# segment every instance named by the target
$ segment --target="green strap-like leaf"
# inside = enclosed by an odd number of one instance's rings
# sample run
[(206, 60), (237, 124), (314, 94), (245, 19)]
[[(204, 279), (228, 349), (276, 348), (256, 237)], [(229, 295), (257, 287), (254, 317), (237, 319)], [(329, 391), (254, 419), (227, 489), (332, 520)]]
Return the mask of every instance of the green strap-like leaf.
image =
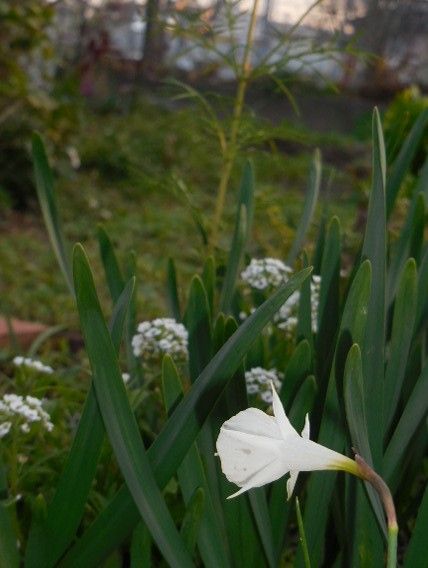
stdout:
[(204, 285), (207, 297), (210, 310), (210, 315), (212, 316), (214, 312), (215, 289), (216, 285), (216, 267), (214, 257), (210, 256), (206, 259), (204, 264), (202, 276), (202, 280)]
[(326, 237), (320, 275), (321, 277), (321, 282), (318, 311), (318, 330), (316, 343), (318, 355), (318, 375), (321, 380), (319, 385), (320, 391), (320, 396), (324, 398), (327, 387), (327, 383), (329, 374), (329, 370), (334, 352), (334, 346), (339, 320), (339, 289), (341, 248), (340, 225), (339, 221), (337, 217), (333, 217), (329, 225)]
[(383, 432), (379, 425), (379, 416), (382, 411), (384, 375), (384, 361), (386, 322), (385, 290), (386, 270), (386, 226), (385, 203), (385, 151), (382, 128), (378, 112), (376, 108), (373, 115), (373, 173), (372, 186), (369, 203), (367, 223), (362, 252), (362, 258), (370, 260), (373, 272), (372, 286), (365, 338), (361, 344), (363, 355), (363, 374), (365, 382), (364, 389), (366, 400), (367, 423), (375, 470), (380, 468), (382, 455)]
[(13, 526), (13, 521), (11, 512), (6, 505), (0, 501), (0, 565), (9, 568), (18, 568), (20, 565), (20, 559), (17, 544), (17, 538)]
[(172, 315), (176, 321), (181, 321), (181, 312), (178, 292), (176, 272), (175, 264), (173, 259), (169, 258), (167, 266), (167, 298), (169, 309)]
[(405, 224), (400, 234), (398, 241), (393, 249), (392, 258), (388, 272), (388, 286), (387, 307), (393, 303), (397, 290), (399, 279), (407, 259), (412, 256), (420, 263), (420, 255), (423, 242), (423, 237), (425, 222), (425, 198), (421, 192), (413, 200), (408, 213)]
[(295, 237), (289, 253), (287, 257), (287, 263), (291, 266), (293, 265), (302, 247), (308, 230), (312, 220), (319, 193), (321, 182), (321, 173), (322, 169), (321, 160), (321, 155), (318, 149), (315, 150), (310, 169), (307, 193), (305, 198), (304, 209), (297, 228)]
[[(342, 383), (343, 371), (347, 354), (353, 342), (361, 342), (364, 336), (371, 285), (371, 266), (369, 261), (365, 261), (360, 266), (352, 282), (342, 316), (327, 392), (318, 438), (318, 442), (339, 452), (343, 452), (346, 440), (345, 432), (342, 427), (343, 411), (343, 405), (339, 402), (337, 385)], [(330, 504), (335, 482), (336, 474), (330, 471), (328, 475), (312, 475), (309, 480), (307, 497), (304, 510), (305, 528), (311, 560), (315, 566), (321, 566), (324, 553), (325, 532), (330, 511)], [(296, 566), (300, 568), (303, 564), (303, 557), (298, 554)]]
[[(269, 507), (272, 524), (272, 531), (278, 562), (281, 557), (283, 546), (287, 533), (287, 527), (290, 511), (290, 503), (285, 500), (287, 479), (281, 478), (273, 484), (270, 492)], [(300, 387), (289, 412), (287, 413), (291, 423), (297, 428), (302, 428), (304, 423), (306, 414), (311, 413), (315, 400), (317, 392), (317, 388), (314, 375), (310, 375), (305, 378)]]
[(428, 362), (421, 373), (416, 383), (403, 411), (385, 452), (383, 473), (386, 481), (393, 489), (397, 484), (400, 478), (400, 466), (404, 457), (408, 445), (417, 429), (428, 412)]
[(95, 390), (105, 428), (120, 468), (137, 507), (163, 555), (171, 566), (181, 567), (192, 566), (192, 562), (177, 531), (157, 485), (127, 396), (110, 335), (104, 321), (87, 259), (82, 247), (77, 244), (74, 254), (74, 279), (77, 303), (84, 339), (93, 373)]
[(182, 521), (180, 533), (184, 543), (189, 553), (193, 556), (196, 544), (196, 541), (200, 530), (200, 526), (204, 509), (204, 503), (205, 497), (204, 490), (199, 486), (194, 492), (188, 502), (184, 516)]
[[(227, 536), (223, 526), (219, 523), (209, 490), (203, 464), (196, 445), (193, 444), (186, 455), (177, 471), (180, 489), (186, 504), (190, 502), (192, 496), (199, 486), (205, 491), (205, 503), (199, 531), (198, 540), (199, 550), (205, 566), (209, 568), (220, 568), (230, 566), (227, 544)], [(162, 382), (165, 404), (168, 414), (171, 414), (183, 395), (183, 391), (178, 372), (171, 358), (167, 354), (164, 358), (162, 368)]]
[(410, 167), (428, 123), (428, 109), (426, 109), (418, 117), (406, 139), (396, 159), (388, 179), (386, 191), (387, 199), (387, 216), (389, 217), (392, 211), (401, 185)]
[(385, 374), (384, 405), (384, 433), (388, 431), (397, 407), (405, 376), (406, 368), (413, 335), (416, 316), (417, 292), (417, 273), (416, 264), (413, 259), (409, 259), (404, 268), (401, 278), (395, 303), (391, 339), (389, 349), (390, 355)]
[(101, 258), (104, 269), (109, 290), (114, 303), (117, 301), (125, 285), (125, 282), (111, 241), (104, 227), (100, 225), (97, 231), (100, 253)]
[(230, 313), (237, 279), (240, 266), (251, 229), (253, 216), (254, 204), (254, 190), (255, 184), (253, 168), (251, 162), (247, 162), (244, 168), (241, 183), (234, 232), (231, 245), (220, 301), (220, 310), (226, 314)]
[(48, 231), (49, 237), (60, 267), (70, 292), (74, 296), (74, 291), (70, 259), (67, 244), (63, 232), (61, 221), (59, 216), (54, 188), (53, 177), (48, 161), (42, 139), (38, 134), (34, 134), (32, 140), (32, 154), (37, 193), (45, 224)]
[(418, 515), (416, 521), (406, 553), (404, 560), (404, 568), (425, 568), (427, 559), (426, 555), (427, 549), (428, 519), (428, 486), (427, 486), (421, 503), (419, 507)]
[(143, 522), (140, 522), (133, 531), (130, 550), (130, 568), (139, 568), (151, 566), (151, 550), (152, 538), (147, 528)]
[(184, 319), (189, 336), (189, 369), (191, 382), (194, 382), (212, 357), (212, 338), (210, 309), (207, 294), (203, 282), (199, 276), (194, 276), (191, 283), (188, 302)]
[[(358, 344), (354, 344), (349, 351), (344, 372), (344, 393), (346, 416), (353, 446), (369, 465), (372, 465), (372, 458), (367, 427), (365, 407), (364, 385), (361, 356), (361, 352)], [(378, 495), (374, 490), (372, 486), (366, 483), (365, 486), (371, 504), (380, 526), (385, 536), (387, 534), (385, 521), (382, 506)]]
[[(313, 340), (312, 317), (312, 299), (311, 282), (309, 278), (302, 285), (300, 295), (298, 311), (297, 336), (298, 340), (306, 340), (310, 344), (312, 351), (314, 342)], [(303, 265), (308, 267), (308, 260), (305, 251), (303, 254)]]
[[(279, 289), (242, 324), (236, 332), (217, 353), (195, 382), (190, 390), (177, 407), (148, 452), (156, 478), (160, 487), (164, 486), (176, 470), (194, 441), (200, 429), (225, 387), (228, 381), (240, 364), (243, 358), (264, 327), (287, 299), (311, 273), (309, 268), (298, 273)], [(128, 490), (124, 486), (84, 535), (69, 552), (61, 565), (70, 566), (83, 565), (88, 568), (98, 564), (110, 550), (114, 550), (130, 533), (138, 521), (139, 515)]]
[[(56, 488), (56, 492), (47, 510), (47, 516), (42, 526), (36, 522), (32, 525), (27, 545), (25, 563), (26, 568), (37, 568), (41, 566), (53, 566), (62, 555), (73, 538), (81, 520), (88, 494), (94, 478), (104, 436), (104, 428), (93, 385), (91, 385), (67, 461)], [(124, 325), (134, 286), (134, 278), (128, 283), (118, 300), (115, 307), (110, 324), (112, 339), (115, 350), (119, 350)]]
[(289, 361), (286, 369), (284, 379), (282, 382), (280, 393), (280, 398), (286, 410), (289, 410), (291, 403), (306, 377), (313, 371), (313, 354), (309, 343), (307, 340), (303, 340), (298, 344)]

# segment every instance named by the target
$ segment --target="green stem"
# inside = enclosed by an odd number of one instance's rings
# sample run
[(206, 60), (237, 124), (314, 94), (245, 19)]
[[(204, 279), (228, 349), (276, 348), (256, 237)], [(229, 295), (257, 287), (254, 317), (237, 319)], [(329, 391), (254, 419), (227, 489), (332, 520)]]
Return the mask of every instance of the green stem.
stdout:
[(388, 544), (387, 559), (387, 563), (386, 568), (396, 568), (397, 564), (397, 546), (398, 526), (392, 527), (388, 526)]
[(301, 544), (304, 558), (305, 568), (311, 568), (311, 564), (310, 559), (306, 536), (304, 528), (303, 520), (301, 512), (300, 504), (298, 499), (296, 496), (296, 511), (298, 527), (300, 539)]
[(238, 82), (234, 105), (232, 122), (230, 135), (224, 149), (222, 167), (220, 179), (217, 191), (217, 195), (210, 244), (211, 251), (216, 246), (218, 239), (218, 235), (225, 204), (225, 200), (230, 178), (235, 161), (238, 147), (238, 136), (240, 128), (246, 92), (251, 74), (250, 58), (254, 39), (254, 34), (259, 0), (254, 0), (247, 33), (244, 52), (239, 74), (237, 78)]
[(387, 568), (396, 568), (397, 564), (397, 547), (398, 527), (395, 508), (392, 495), (389, 488), (381, 477), (366, 463), (362, 457), (356, 454), (355, 460), (359, 467), (360, 471), (360, 477), (370, 483), (377, 492), (381, 500), (385, 513), (387, 519), (388, 533)]

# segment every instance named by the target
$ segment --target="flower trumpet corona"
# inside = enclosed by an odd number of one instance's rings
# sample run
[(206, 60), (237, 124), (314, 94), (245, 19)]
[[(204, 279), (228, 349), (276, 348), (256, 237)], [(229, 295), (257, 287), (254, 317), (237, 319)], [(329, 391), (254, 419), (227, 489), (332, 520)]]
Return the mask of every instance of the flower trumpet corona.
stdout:
[(309, 439), (310, 429), (308, 414), (301, 435), (293, 428), (286, 415), (281, 402), (272, 383), (273, 405), (273, 417), (255, 408), (249, 408), (240, 412), (225, 422), (222, 426), (216, 443), (217, 453), (221, 461), (221, 467), (228, 480), (239, 486), (241, 489), (228, 498), (233, 498), (248, 490), (274, 481), (286, 474), (290, 474), (287, 484), (288, 500), (291, 496), (300, 471), (329, 470), (343, 470), (362, 478), (361, 471), (357, 462)]

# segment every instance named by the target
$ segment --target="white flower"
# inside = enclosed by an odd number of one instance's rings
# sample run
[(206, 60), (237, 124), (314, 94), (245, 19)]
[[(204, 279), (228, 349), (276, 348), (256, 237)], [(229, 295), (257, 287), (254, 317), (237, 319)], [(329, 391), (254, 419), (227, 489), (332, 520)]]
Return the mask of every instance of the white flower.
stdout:
[(47, 431), (51, 431), (53, 427), (49, 414), (43, 409), (41, 400), (31, 396), (24, 397), (20, 395), (12, 394), (5, 394), (0, 401), (0, 420), (8, 419), (0, 423), (0, 438), (8, 434), (10, 430), (13, 421), (19, 424), (20, 430), (25, 434), (30, 432), (32, 423), (41, 423)]
[(158, 318), (154, 320), (142, 322), (139, 324), (137, 329), (138, 333), (132, 338), (132, 343), (133, 351), (135, 356), (140, 356), (146, 359), (156, 359), (168, 354), (178, 359), (186, 360), (188, 356), (188, 333), (185, 327), (171, 318)]
[(241, 274), (241, 279), (253, 288), (260, 290), (264, 290), (271, 287), (275, 288), (287, 281), (289, 276), (292, 272), (291, 268), (283, 263), (281, 260), (272, 258), (266, 258), (262, 259), (252, 259), (250, 263)]
[(265, 403), (272, 404), (272, 392), (270, 386), (273, 383), (278, 390), (281, 386), (281, 381), (283, 377), (282, 373), (280, 373), (274, 368), (269, 370), (261, 367), (254, 367), (245, 373), (246, 387), (248, 395), (258, 395)]
[[(287, 335), (293, 335), (298, 323), (297, 315), (300, 299), (300, 291), (295, 291), (281, 307), (274, 317), (274, 321), (277, 325), (278, 328), (284, 330)], [(319, 298), (321, 281), (321, 277), (318, 275), (313, 275), (311, 282), (311, 322), (312, 332), (315, 333), (318, 331), (318, 320)]]
[(47, 374), (51, 374), (55, 371), (49, 366), (45, 365), (40, 361), (27, 357), (20, 356), (16, 356), (13, 360), (14, 365), (18, 367), (22, 366)]
[(11, 428), (12, 424), (10, 421), (7, 421), (0, 424), (0, 439), (7, 435), (9, 432)]
[(309, 438), (309, 421), (306, 415), (305, 426), (300, 436), (290, 423), (272, 383), (273, 410), (274, 416), (269, 415), (256, 408), (250, 408), (240, 412), (228, 420), (222, 425), (216, 444), (217, 452), (221, 461), (221, 467), (228, 480), (242, 488), (228, 498), (235, 497), (248, 490), (272, 482), (289, 473), (290, 477), (287, 483), (287, 493), (290, 498), (300, 471), (329, 470), (343, 470), (361, 476), (357, 463), (354, 460), (312, 441)]

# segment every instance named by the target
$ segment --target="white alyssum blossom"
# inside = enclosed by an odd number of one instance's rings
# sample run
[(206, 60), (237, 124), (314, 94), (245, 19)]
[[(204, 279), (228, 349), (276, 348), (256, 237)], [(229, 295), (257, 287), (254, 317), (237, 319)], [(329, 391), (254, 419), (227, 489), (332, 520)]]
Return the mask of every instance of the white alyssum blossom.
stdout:
[(11, 428), (12, 424), (10, 421), (6, 421), (2, 423), (0, 423), (0, 439), (7, 435), (9, 432)]
[(245, 376), (247, 392), (250, 395), (257, 395), (263, 401), (269, 404), (272, 404), (272, 391), (270, 385), (273, 384), (276, 389), (280, 389), (283, 375), (274, 368), (270, 369), (269, 370), (261, 367), (254, 367), (245, 372)]
[(43, 401), (37, 398), (28, 395), (24, 397), (20, 395), (12, 394), (5, 394), (0, 400), (0, 438), (8, 434), (14, 421), (23, 433), (30, 433), (31, 427), (34, 423), (41, 423), (46, 430), (50, 432), (53, 428), (53, 424), (50, 419), (50, 415), (42, 408)]
[(250, 286), (258, 290), (265, 290), (269, 288), (275, 288), (288, 280), (289, 276), (292, 272), (291, 268), (278, 259), (268, 257), (261, 259), (252, 259), (250, 263), (241, 273), (242, 280)]
[(20, 356), (16, 356), (13, 360), (13, 364), (18, 367), (22, 366), (47, 374), (51, 374), (54, 372), (52, 367), (44, 364), (40, 361), (27, 357)]
[(165, 354), (168, 354), (177, 359), (186, 360), (188, 356), (188, 333), (184, 325), (171, 318), (158, 318), (151, 321), (145, 321), (139, 324), (137, 330), (138, 333), (132, 338), (132, 344), (134, 355), (147, 359), (159, 358)]
[[(274, 317), (274, 321), (279, 329), (281, 329), (285, 331), (287, 335), (292, 335), (297, 327), (298, 320), (297, 315), (300, 299), (300, 292), (295, 290), (283, 305)], [(321, 278), (319, 275), (313, 275), (311, 282), (311, 322), (312, 332), (315, 333), (318, 331), (318, 319), (319, 301)]]
[(307, 415), (301, 436), (291, 425), (275, 389), (272, 383), (273, 417), (255, 408), (249, 408), (240, 412), (225, 422), (222, 426), (216, 443), (217, 453), (221, 461), (221, 467), (228, 480), (238, 485), (240, 489), (228, 498), (235, 497), (250, 489), (261, 486), (274, 481), (286, 474), (290, 474), (287, 484), (287, 494), (290, 499), (300, 471), (329, 470), (344, 470), (361, 477), (361, 471), (355, 461), (309, 439), (309, 420)]

